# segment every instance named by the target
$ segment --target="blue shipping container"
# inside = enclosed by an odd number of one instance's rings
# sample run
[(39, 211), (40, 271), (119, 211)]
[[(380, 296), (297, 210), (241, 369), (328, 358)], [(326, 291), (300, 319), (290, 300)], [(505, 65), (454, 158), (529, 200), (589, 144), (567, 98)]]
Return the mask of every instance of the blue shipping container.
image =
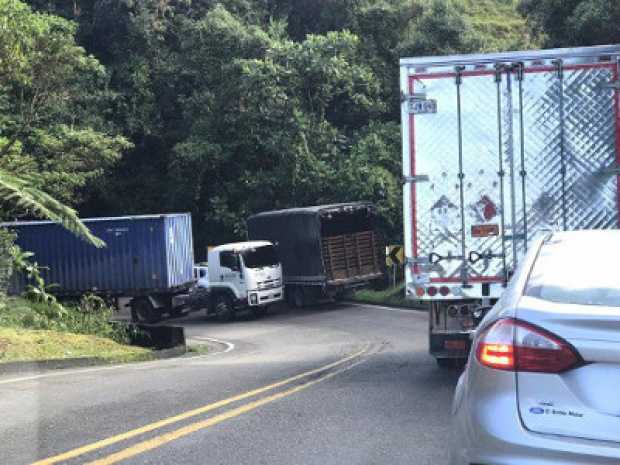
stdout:
[[(77, 295), (88, 291), (105, 294), (122, 295), (136, 295), (163, 292), (186, 287), (192, 282), (193, 254), (192, 227), (190, 214), (151, 215), (84, 219), (83, 221), (94, 234), (106, 242), (106, 247), (99, 249), (76, 237), (54, 222), (42, 221), (12, 222), (0, 224), (16, 232), (18, 236), (16, 242), (23, 250), (35, 253), (32, 259), (45, 269), (43, 274), (47, 284), (55, 284), (54, 292), (60, 295)], [(14, 290), (21, 291), (24, 285), (23, 278)]]

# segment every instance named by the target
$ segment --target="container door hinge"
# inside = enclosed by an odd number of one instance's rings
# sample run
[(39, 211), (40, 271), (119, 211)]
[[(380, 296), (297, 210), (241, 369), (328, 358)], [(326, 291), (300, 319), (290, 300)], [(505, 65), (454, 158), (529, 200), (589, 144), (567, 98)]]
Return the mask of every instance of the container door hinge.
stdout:
[(559, 79), (563, 79), (563, 61), (558, 59), (559, 60), (554, 60), (552, 61), (553, 65), (555, 68), (557, 76)]
[(496, 64), (495, 65), (495, 81), (499, 83), (500, 82), (502, 81), (502, 74), (505, 70), (505, 65), (501, 64), (502, 63), (498, 63)]
[(461, 65), (455, 67), (455, 82), (457, 86), (458, 86), (462, 84), (463, 72), (465, 71), (465, 67)]
[(522, 62), (518, 62), (513, 64), (513, 68), (517, 81), (522, 81), (524, 77), (524, 65)]
[(413, 183), (426, 182), (430, 181), (430, 179), (428, 175), (420, 174), (422, 175), (408, 176), (403, 176), (401, 179), (402, 184)]

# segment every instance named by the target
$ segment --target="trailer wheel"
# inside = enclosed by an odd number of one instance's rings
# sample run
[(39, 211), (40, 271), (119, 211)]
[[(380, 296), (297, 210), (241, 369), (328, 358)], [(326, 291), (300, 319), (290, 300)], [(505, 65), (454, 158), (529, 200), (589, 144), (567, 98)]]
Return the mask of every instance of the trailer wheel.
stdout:
[(137, 322), (151, 324), (158, 322), (161, 318), (160, 312), (155, 308), (153, 306), (149, 298), (140, 298), (138, 299), (134, 299), (131, 303), (131, 307), (132, 319)]
[(228, 296), (224, 295), (219, 295), (215, 297), (214, 311), (216, 316), (218, 320), (224, 322), (231, 321), (234, 316), (234, 311), (231, 300)]

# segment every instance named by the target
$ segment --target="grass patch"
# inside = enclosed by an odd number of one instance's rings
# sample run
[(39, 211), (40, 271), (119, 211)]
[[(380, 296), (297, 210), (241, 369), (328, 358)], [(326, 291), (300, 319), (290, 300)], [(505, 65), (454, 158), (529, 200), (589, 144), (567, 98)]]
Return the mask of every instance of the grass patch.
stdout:
[(84, 298), (81, 302), (66, 306), (60, 311), (56, 308), (45, 303), (38, 303), (22, 298), (11, 297), (3, 300), (0, 304), (0, 327), (6, 327), (64, 332), (92, 335), (111, 339), (122, 344), (128, 344), (130, 340), (130, 335), (127, 328), (117, 325), (111, 325), (110, 320), (114, 310), (96, 300), (94, 305), (92, 296)]
[(91, 335), (76, 334), (51, 330), (37, 330), (18, 328), (0, 327), (0, 362), (30, 361), (84, 357), (95, 357), (110, 362), (124, 362), (148, 360), (152, 358), (151, 350), (120, 344), (110, 339)]
[(126, 362), (147, 360), (152, 359), (152, 352), (148, 349), (129, 345), (130, 336), (129, 329), (123, 326), (109, 324), (113, 310), (92, 297), (83, 298), (81, 302), (60, 308), (44, 303), (33, 302), (27, 299), (11, 297), (0, 300), (0, 363), (16, 361), (30, 361), (86, 357), (93, 357), (110, 362)]
[(540, 37), (533, 37), (524, 17), (517, 11), (518, 0), (461, 0), (466, 14), (469, 18), (474, 29), (486, 39), (482, 51), (491, 51), (536, 48), (540, 45)]
[(192, 354), (199, 355), (203, 355), (208, 353), (209, 352), (209, 348), (207, 344), (195, 344), (187, 347), (187, 352)]
[(419, 309), (426, 309), (425, 304), (407, 299), (405, 297), (404, 282), (396, 287), (390, 287), (384, 290), (377, 291), (368, 289), (364, 289), (357, 291), (352, 295), (351, 299), (358, 302), (394, 306)]

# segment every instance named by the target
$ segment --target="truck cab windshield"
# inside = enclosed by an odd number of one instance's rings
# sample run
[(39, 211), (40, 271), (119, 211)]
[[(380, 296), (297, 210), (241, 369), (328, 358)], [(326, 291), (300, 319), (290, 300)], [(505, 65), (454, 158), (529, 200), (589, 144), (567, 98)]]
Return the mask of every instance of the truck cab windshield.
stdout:
[(244, 250), (241, 252), (245, 266), (248, 268), (258, 268), (275, 266), (279, 264), (279, 260), (274, 247), (269, 245)]

